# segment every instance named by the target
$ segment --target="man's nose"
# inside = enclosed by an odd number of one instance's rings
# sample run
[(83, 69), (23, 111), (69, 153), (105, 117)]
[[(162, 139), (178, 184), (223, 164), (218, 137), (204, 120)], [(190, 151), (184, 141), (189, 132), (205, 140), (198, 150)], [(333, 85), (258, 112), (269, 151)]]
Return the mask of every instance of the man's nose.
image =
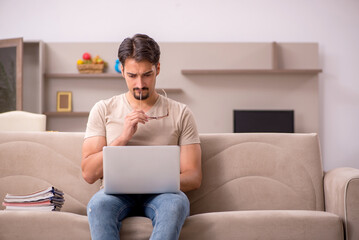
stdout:
[(143, 77), (139, 77), (139, 78), (138, 82), (137, 87), (141, 89), (144, 87), (144, 82), (142, 78)]

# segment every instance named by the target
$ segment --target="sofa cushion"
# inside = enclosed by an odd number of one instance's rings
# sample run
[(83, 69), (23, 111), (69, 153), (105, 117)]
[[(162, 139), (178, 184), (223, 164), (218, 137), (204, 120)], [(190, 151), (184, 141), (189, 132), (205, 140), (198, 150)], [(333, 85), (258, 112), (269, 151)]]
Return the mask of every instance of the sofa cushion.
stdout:
[[(240, 239), (253, 240), (278, 240), (282, 239), (301, 240), (305, 239), (308, 240), (338, 240), (343, 239), (344, 234), (340, 218), (336, 215), (322, 211), (274, 210), (268, 211), (239, 211), (227, 212), (207, 213), (195, 215), (188, 217), (182, 229), (180, 237), (181, 240), (195, 239), (198, 240), (217, 239), (236, 240)], [(128, 240), (140, 240), (149, 239), (152, 231), (151, 221), (143, 217), (132, 217), (124, 220), (121, 232), (121, 239)]]
[[(197, 240), (218, 239), (235, 240), (239, 239), (254, 240), (279, 240), (283, 239), (300, 240), (304, 239), (309, 240), (342, 240), (344, 235), (341, 219), (336, 215), (320, 211), (293, 211), (271, 210), (269, 211), (240, 211), (216, 213), (208, 213), (200, 214), (188, 217), (182, 229), (180, 237), (181, 240), (195, 239)], [(25, 235), (27, 240), (38, 239), (51, 239), (56, 240), (64, 239), (64, 233), (71, 239), (90, 239), (89, 227), (86, 216), (69, 213), (59, 212), (26, 212), (22, 211), (16, 212), (0, 211), (0, 221), (7, 224), (0, 224), (0, 239), (10, 239), (12, 240), (23, 239)], [(142, 240), (149, 239), (153, 228), (150, 219), (143, 217), (132, 217), (124, 219), (121, 234), (121, 240)]]
[(239, 210), (324, 210), (323, 189), (323, 173), (318, 138), (316, 134), (257, 134), (201, 134), (203, 180), (201, 187), (197, 190), (187, 193), (191, 203), (191, 215), (200, 213)]
[[(84, 133), (38, 132), (1, 132), (0, 145), (0, 158), (1, 162), (0, 167), (0, 201), (2, 201), (6, 193), (21, 194), (26, 194), (37, 191), (52, 185), (64, 191), (65, 195), (65, 203), (61, 211), (71, 212), (86, 215), (86, 207), (89, 200), (94, 193), (99, 190), (100, 186), (99, 181), (92, 185), (85, 182), (82, 177), (81, 168), (81, 152)], [(0, 205), (0, 209), (5, 208)]]
[[(219, 239), (234, 240), (242, 239), (251, 240), (279, 240), (283, 239), (298, 240), (337, 240), (344, 239), (342, 223), (339, 216), (321, 211), (280, 210), (270, 210), (268, 211), (241, 211), (225, 212), (207, 213), (195, 215), (188, 217), (181, 231), (180, 240), (196, 239), (197, 240)], [(121, 231), (121, 239), (126, 240), (140, 240), (149, 239), (152, 231), (151, 221), (143, 217), (132, 217), (126, 219), (123, 223), (123, 227)]]
[(198, 240), (217, 239), (236, 240), (240, 239), (253, 240), (282, 240), (286, 239), (295, 240), (338, 240), (343, 239), (344, 234), (341, 219), (336, 215), (320, 211), (271, 210), (267, 211), (240, 211), (217, 213), (207, 213), (195, 215), (188, 218), (185, 223), (181, 232), (180, 239), (194, 239)]
[(89, 228), (87, 216), (65, 212), (61, 212), (21, 211), (0, 211), (0, 239), (7, 240), (20, 240), (24, 239), (31, 240), (49, 239), (56, 240), (68, 239), (87, 240), (91, 238)]

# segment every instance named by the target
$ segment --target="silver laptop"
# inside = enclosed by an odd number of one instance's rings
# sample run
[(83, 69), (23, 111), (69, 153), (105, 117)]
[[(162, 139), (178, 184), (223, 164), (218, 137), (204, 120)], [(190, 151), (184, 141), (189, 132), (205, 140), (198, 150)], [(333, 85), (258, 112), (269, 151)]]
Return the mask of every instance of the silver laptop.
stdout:
[(180, 186), (180, 147), (175, 145), (170, 145), (166, 146), (105, 146), (103, 149), (103, 180), (105, 193), (110, 194), (145, 194), (171, 192), (179, 192)]

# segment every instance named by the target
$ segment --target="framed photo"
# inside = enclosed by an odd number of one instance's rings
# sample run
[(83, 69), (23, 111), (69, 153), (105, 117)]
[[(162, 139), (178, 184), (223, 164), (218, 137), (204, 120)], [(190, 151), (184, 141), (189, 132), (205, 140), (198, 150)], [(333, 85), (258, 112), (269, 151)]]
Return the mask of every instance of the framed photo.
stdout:
[(62, 92), (57, 92), (57, 112), (71, 112), (72, 110), (72, 92), (67, 91), (67, 92), (60, 91)]

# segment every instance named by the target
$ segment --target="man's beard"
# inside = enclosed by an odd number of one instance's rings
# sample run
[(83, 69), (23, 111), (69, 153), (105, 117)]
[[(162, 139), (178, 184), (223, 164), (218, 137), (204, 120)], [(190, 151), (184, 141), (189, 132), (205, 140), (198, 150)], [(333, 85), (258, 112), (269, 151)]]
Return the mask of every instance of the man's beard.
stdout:
[(137, 88), (133, 88), (133, 95), (135, 99), (140, 100), (144, 100), (148, 98), (149, 96), (149, 89), (146, 87), (141, 88), (143, 89)]

